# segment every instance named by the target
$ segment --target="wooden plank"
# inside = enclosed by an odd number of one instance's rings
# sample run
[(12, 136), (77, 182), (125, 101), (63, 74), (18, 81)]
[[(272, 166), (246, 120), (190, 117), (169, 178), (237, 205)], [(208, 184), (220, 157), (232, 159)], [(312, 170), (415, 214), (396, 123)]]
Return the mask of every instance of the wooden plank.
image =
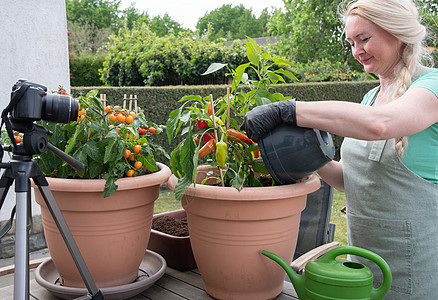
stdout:
[(179, 280), (181, 280), (193, 286), (203, 290), (204, 288), (204, 284), (201, 276), (197, 269), (183, 272), (171, 268), (167, 268), (166, 273), (166, 274), (175, 278)]
[(291, 282), (287, 281), (285, 281), (284, 284), (282, 294), (292, 297), (294, 299), (299, 299), (293, 286)]
[[(156, 284), (151, 287), (145, 291), (140, 294), (143, 298), (141, 299), (160, 300), (164, 299), (169, 300), (178, 300), (187, 299), (173, 292), (163, 288), (157, 284)], [(131, 298), (128, 300), (138, 300), (135, 298)]]
[[(9, 274), (14, 273), (15, 267), (15, 265), (14, 264), (0, 268), (0, 276), (3, 276)], [(36, 259), (29, 261), (29, 269), (32, 269), (37, 267), (39, 267), (37, 266), (49, 258), (38, 258), (40, 259)]]
[[(198, 270), (196, 269), (189, 271), (182, 272), (171, 268), (167, 268), (166, 274), (151, 287), (145, 291), (129, 299), (130, 300), (146, 300), (144, 299), (157, 300), (165, 299), (174, 300), (180, 300), (184, 299), (197, 300), (212, 299), (204, 290), (203, 282)], [(31, 299), (36, 300), (58, 300), (49, 291), (39, 285), (35, 280), (35, 269), (30, 269), (30, 289)], [(6, 275), (0, 276), (0, 298), (3, 300), (13, 300), (14, 284), (14, 274), (11, 273)], [(294, 300), (298, 298), (292, 284), (286, 281), (284, 284), (283, 292), (275, 299), (280, 300)]]
[[(155, 285), (167, 290), (171, 291), (180, 296), (186, 299), (212, 299), (204, 290), (178, 278), (173, 277), (167, 274), (163, 277), (158, 281), (157, 281)], [(147, 295), (147, 291), (142, 294)]]

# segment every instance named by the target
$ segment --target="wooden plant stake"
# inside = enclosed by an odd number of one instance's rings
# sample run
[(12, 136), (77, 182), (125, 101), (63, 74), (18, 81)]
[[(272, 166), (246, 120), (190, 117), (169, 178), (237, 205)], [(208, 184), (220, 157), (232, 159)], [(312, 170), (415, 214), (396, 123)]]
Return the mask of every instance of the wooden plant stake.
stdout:
[[(106, 94), (100, 94), (100, 99), (102, 103), (104, 108), (106, 108), (107, 104), (106, 99)], [(89, 128), (88, 137), (90, 137), (91, 133), (91, 128)], [(102, 140), (102, 132), (100, 132), (100, 140)], [(102, 126), (102, 118), (100, 122), (101, 124), (101, 128)]]
[[(216, 127), (215, 116), (213, 101), (213, 96), (214, 95), (210, 94), (210, 102), (212, 113), (212, 120), (214, 129), (214, 133), (216, 141), (216, 142), (220, 142), (218, 140), (218, 135)], [(222, 187), (224, 187), (224, 183), (223, 174), (222, 168), (219, 167), (221, 182)]]
[[(230, 90), (231, 89), (227, 88), (227, 125), (226, 127), (227, 133), (230, 128)], [(228, 152), (228, 142), (227, 144), (227, 154)]]
[(135, 111), (137, 114), (137, 95), (134, 95), (134, 101)]

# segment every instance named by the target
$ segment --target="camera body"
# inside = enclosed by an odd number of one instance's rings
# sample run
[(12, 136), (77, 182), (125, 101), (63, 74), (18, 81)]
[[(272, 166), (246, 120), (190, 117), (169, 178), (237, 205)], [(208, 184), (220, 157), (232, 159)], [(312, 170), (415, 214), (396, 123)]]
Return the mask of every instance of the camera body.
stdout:
[[(79, 108), (79, 101), (67, 95), (51, 94), (47, 94), (47, 87), (40, 84), (33, 83), (26, 80), (20, 79), (15, 84), (12, 89), (11, 98), (10, 102), (3, 112), (1, 117), (6, 127), (8, 135), (13, 145), (12, 151), (14, 154), (27, 155), (41, 154), (45, 151), (48, 145), (48, 136), (52, 133), (40, 125), (33, 122), (41, 120), (46, 122), (61, 123), (68, 123), (72, 121), (77, 120)], [(14, 139), (13, 130), (23, 133), (23, 143), (17, 145)]]
[(12, 109), (11, 114), (11, 122), (31, 122), (41, 120), (58, 123), (68, 123), (77, 119), (79, 104), (77, 100), (69, 96), (56, 94), (47, 94), (47, 88), (45, 86), (20, 79), (15, 84), (12, 89), (11, 98)]

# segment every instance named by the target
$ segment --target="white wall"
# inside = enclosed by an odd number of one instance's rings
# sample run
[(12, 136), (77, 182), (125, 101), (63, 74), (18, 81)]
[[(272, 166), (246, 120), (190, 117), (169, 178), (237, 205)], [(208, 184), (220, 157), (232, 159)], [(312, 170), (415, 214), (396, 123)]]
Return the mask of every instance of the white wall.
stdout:
[[(58, 85), (62, 85), (66, 90), (70, 92), (70, 83), (68, 57), (68, 45), (65, 0), (1, 0), (0, 29), (0, 112), (4, 109), (10, 100), (11, 89), (17, 80), (21, 78), (47, 86), (49, 92), (57, 89)], [(15, 202), (14, 188), (12, 187), (9, 192), (5, 203), (0, 211), (0, 221), (9, 218), (10, 212)], [(38, 204), (32, 199), (33, 215), (40, 213)], [(7, 160), (8, 154), (4, 154), (3, 161)]]

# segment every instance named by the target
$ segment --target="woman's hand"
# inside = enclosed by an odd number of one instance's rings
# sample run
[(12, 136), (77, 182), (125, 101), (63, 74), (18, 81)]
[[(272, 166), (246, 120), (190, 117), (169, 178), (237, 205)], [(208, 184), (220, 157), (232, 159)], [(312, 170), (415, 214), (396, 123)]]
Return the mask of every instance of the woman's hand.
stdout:
[(285, 124), (296, 125), (296, 118), (295, 99), (290, 100), (276, 102), (256, 107), (247, 113), (241, 126), (241, 129), (246, 131), (248, 137), (254, 141), (257, 142), (262, 135), (280, 124)]

